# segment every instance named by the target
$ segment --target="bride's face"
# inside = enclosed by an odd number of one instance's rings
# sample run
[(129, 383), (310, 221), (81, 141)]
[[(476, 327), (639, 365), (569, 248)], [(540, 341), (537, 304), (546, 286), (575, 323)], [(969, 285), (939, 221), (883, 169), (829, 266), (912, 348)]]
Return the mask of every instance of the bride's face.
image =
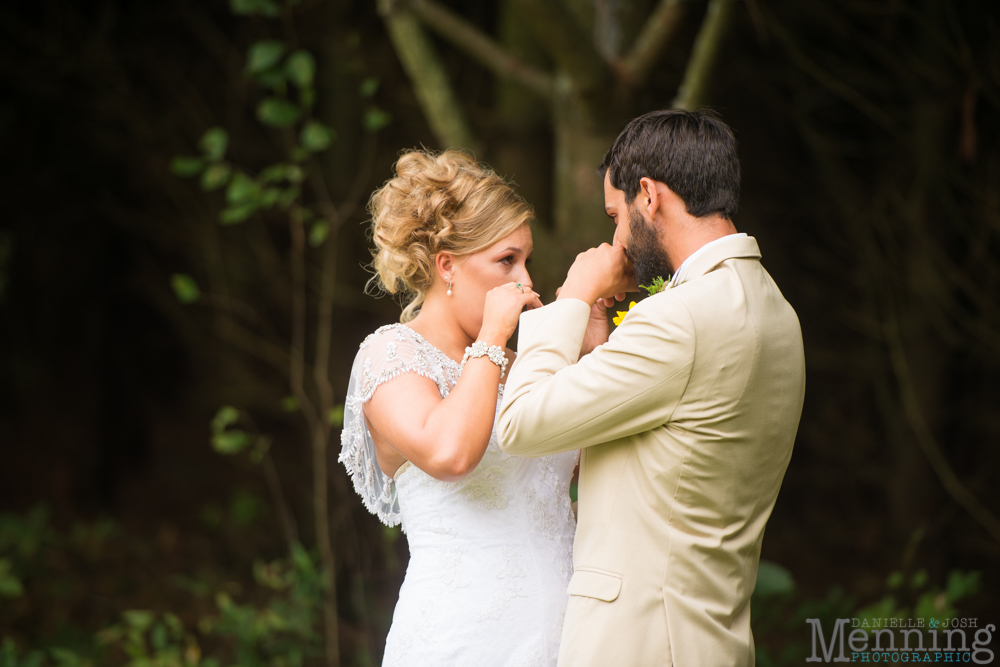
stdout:
[(481, 328), (486, 295), (493, 288), (512, 282), (522, 284), (527, 291), (533, 287), (528, 269), (533, 249), (532, 234), (528, 224), (524, 224), (518, 230), (483, 250), (453, 261), (452, 282), (452, 296), (447, 297), (461, 327), (473, 340), (477, 337)]

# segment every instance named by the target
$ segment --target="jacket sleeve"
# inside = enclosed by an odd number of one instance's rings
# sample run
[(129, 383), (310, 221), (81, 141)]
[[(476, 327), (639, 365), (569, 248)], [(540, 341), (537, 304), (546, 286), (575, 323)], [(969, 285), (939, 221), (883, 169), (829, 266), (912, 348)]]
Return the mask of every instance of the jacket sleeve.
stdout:
[(647, 431), (668, 422), (684, 394), (693, 366), (695, 346), (693, 320), (683, 301), (662, 293), (634, 307), (607, 342), (577, 362), (591, 308), (577, 299), (566, 299), (521, 315), (517, 356), (506, 385), (498, 421), (500, 447), (509, 455), (540, 456), (591, 446)]

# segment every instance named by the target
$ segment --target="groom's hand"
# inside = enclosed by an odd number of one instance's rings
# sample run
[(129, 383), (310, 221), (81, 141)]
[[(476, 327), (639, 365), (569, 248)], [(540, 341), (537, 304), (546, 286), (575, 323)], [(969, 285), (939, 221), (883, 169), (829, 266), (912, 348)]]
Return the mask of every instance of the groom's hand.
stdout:
[(599, 299), (591, 307), (591, 311), (590, 316), (581, 347), (580, 358), (588, 354), (601, 345), (605, 343), (609, 340), (610, 330), (607, 314), (607, 309), (604, 299)]
[[(616, 299), (620, 301), (624, 299), (624, 293), (609, 299), (598, 299), (591, 307), (591, 311), (584, 337), (579, 358), (581, 358), (609, 340), (610, 328), (607, 317), (607, 308), (614, 303)], [(560, 286), (556, 291), (557, 301), (563, 288)]]
[(621, 299), (626, 291), (636, 291), (636, 287), (632, 267), (624, 250), (621, 246), (605, 243), (579, 254), (569, 270), (567, 277), (556, 299), (577, 298), (592, 306), (600, 298), (606, 300), (605, 305), (617, 296)]

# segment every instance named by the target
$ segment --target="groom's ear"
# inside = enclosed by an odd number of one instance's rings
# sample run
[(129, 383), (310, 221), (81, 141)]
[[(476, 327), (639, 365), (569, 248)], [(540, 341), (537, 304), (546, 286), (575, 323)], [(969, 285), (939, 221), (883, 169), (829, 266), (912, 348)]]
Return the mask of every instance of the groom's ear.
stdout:
[(645, 177), (640, 178), (640, 186), (635, 205), (639, 206), (647, 215), (652, 220), (656, 217), (656, 213), (662, 202), (657, 182), (651, 178)]

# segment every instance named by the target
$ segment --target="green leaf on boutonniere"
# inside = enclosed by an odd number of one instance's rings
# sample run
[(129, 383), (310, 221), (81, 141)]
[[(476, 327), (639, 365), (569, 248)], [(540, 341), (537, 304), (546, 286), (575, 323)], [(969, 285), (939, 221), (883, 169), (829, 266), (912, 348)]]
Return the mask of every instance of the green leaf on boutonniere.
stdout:
[(666, 280), (665, 278), (659, 276), (653, 280), (651, 285), (638, 285), (642, 290), (646, 291), (649, 296), (659, 293), (665, 290), (666, 286), (670, 279), (669, 275)]

